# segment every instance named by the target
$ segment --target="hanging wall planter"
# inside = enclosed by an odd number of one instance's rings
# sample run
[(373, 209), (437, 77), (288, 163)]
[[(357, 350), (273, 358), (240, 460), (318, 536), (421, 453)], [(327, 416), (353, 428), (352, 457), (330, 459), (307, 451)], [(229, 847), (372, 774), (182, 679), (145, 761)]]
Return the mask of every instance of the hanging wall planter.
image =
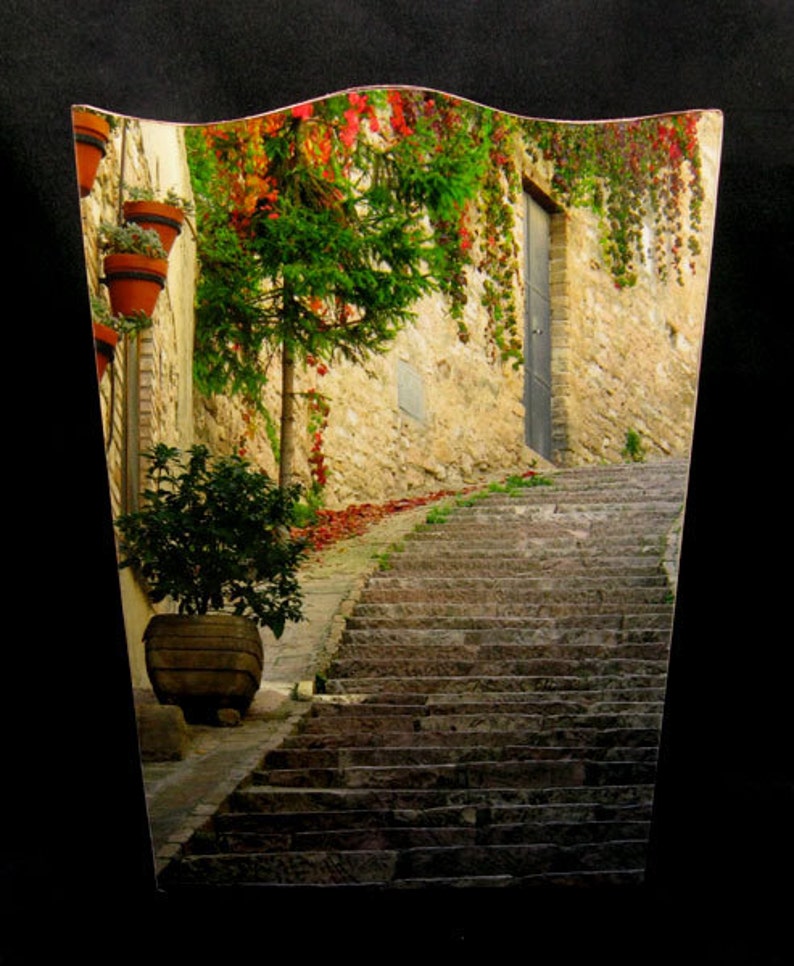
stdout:
[(100, 162), (105, 155), (110, 133), (110, 125), (106, 119), (90, 111), (76, 110), (73, 114), (76, 165), (81, 199), (89, 195), (92, 189)]
[(149, 200), (124, 201), (123, 208), (123, 213), (125, 221), (139, 225), (144, 228), (155, 231), (158, 235), (167, 254), (171, 251), (173, 244), (181, 231), (185, 216), (184, 211), (179, 207), (161, 202)]
[(167, 254), (157, 233), (134, 224), (120, 226), (110, 225), (101, 225), (101, 247), (106, 252), (103, 264), (104, 276), (103, 281), (108, 289), (112, 313), (121, 316), (134, 316), (141, 313), (151, 317), (160, 293), (165, 285), (168, 268)]
[(132, 315), (141, 312), (151, 317), (160, 293), (165, 286), (168, 264), (166, 259), (154, 259), (141, 255), (117, 253), (104, 256), (104, 281), (107, 286), (112, 310), (115, 315)]
[(116, 346), (120, 338), (120, 333), (102, 323), (93, 322), (93, 328), (98, 380), (101, 382), (108, 364), (113, 361)]
[(152, 324), (151, 318), (142, 312), (127, 316), (118, 314), (114, 315), (107, 303), (96, 295), (92, 295), (91, 300), (92, 319), (98, 378), (101, 383), (108, 364), (114, 360), (117, 345), (124, 336), (135, 337), (141, 332), (149, 328)]

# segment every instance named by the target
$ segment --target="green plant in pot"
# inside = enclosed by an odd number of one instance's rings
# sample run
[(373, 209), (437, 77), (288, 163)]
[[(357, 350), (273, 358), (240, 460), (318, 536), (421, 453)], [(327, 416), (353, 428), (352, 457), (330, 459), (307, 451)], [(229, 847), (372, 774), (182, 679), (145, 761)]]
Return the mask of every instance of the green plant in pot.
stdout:
[(105, 157), (111, 133), (116, 124), (112, 117), (88, 108), (74, 108), (73, 113), (73, 121), (75, 148), (75, 157), (80, 195), (83, 199), (90, 194), (94, 184), (100, 162)]
[(169, 189), (161, 199), (156, 198), (153, 188), (124, 185), (127, 198), (122, 205), (125, 222), (137, 224), (147, 229), (156, 231), (160, 238), (166, 253), (170, 253), (172, 247), (181, 230), (186, 216), (192, 213), (193, 207), (190, 201), (178, 195), (173, 189)]
[(144, 634), (147, 669), (155, 694), (162, 703), (180, 705), (188, 721), (216, 721), (219, 709), (230, 709), (244, 715), (258, 689), (262, 673), (263, 653), (259, 627), (267, 627), (279, 638), (288, 622), (302, 619), (302, 598), (296, 572), (306, 552), (306, 543), (290, 534), (300, 487), (279, 488), (268, 475), (237, 455), (212, 457), (206, 446), (197, 445), (184, 452), (160, 443), (148, 452), (147, 485), (140, 510), (120, 516), (116, 521), (121, 543), (120, 568), (133, 567), (142, 579), (154, 604), (170, 599), (177, 604), (177, 612), (152, 616)]
[(118, 342), (124, 336), (134, 336), (152, 325), (152, 318), (141, 311), (129, 316), (114, 315), (108, 304), (97, 296), (91, 296), (91, 307), (98, 379), (102, 381), (107, 365), (113, 360)]
[(168, 257), (157, 232), (132, 223), (123, 225), (101, 224), (100, 229), (100, 247), (105, 254), (103, 262), (104, 276), (103, 281), (107, 285), (113, 315), (133, 316), (140, 311), (151, 317), (159, 295), (165, 285), (168, 269)]

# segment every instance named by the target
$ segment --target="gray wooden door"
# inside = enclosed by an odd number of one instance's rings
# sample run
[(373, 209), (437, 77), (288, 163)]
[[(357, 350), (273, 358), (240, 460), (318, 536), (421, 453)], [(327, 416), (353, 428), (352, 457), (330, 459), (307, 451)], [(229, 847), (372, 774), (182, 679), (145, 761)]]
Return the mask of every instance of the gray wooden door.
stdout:
[(549, 259), (549, 214), (527, 194), (525, 194), (526, 242), (525, 375), (525, 436), (527, 445), (545, 458), (551, 458), (551, 357)]

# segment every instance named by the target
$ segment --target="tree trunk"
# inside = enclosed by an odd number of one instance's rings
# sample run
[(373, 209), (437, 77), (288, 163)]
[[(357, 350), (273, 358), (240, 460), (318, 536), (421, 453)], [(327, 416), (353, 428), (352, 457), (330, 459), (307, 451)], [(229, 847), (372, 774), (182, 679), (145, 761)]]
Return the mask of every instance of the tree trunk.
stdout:
[(295, 445), (295, 399), (294, 388), (295, 366), (295, 355), (286, 343), (282, 346), (282, 388), (280, 434), (279, 485), (283, 488), (289, 485), (292, 481)]

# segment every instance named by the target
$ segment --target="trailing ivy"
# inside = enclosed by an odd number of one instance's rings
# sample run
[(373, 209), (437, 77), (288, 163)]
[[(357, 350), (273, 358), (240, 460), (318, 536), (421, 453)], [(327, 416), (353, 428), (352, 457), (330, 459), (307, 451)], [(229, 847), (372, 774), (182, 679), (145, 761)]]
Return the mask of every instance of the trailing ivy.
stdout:
[[(682, 282), (685, 261), (694, 272), (694, 256), (698, 253), (703, 199), (697, 113), (605, 123), (562, 124), (523, 119), (517, 122), (530, 154), (553, 164), (552, 188), (556, 199), (566, 207), (587, 207), (599, 215), (603, 258), (619, 288), (635, 285), (638, 267), (652, 253), (660, 279), (667, 280), (671, 270), (677, 281)], [(646, 252), (643, 239), (646, 224), (653, 230), (653, 252)]]

